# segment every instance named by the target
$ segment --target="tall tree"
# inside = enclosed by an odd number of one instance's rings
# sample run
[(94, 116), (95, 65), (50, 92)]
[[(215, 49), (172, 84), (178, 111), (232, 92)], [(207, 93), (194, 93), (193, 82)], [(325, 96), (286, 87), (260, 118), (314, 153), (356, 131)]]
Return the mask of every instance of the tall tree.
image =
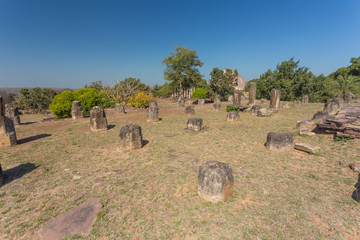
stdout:
[(212, 72), (210, 74), (211, 77), (208, 90), (208, 94), (211, 96), (215, 94), (219, 94), (222, 99), (225, 99), (234, 92), (234, 88), (232, 85), (234, 81), (238, 75), (238, 71), (236, 69), (234, 70), (228, 69), (222, 70), (218, 68), (213, 68)]
[(162, 61), (166, 66), (164, 73), (164, 78), (169, 81), (171, 81), (173, 85), (179, 86), (180, 90), (180, 93), (182, 96), (183, 88), (196, 87), (205, 85), (206, 81), (202, 77), (199, 71), (198, 67), (200, 67), (204, 64), (198, 58), (198, 56), (195, 50), (191, 50), (181, 46), (175, 46), (175, 52), (170, 52), (171, 56), (168, 57)]
[(360, 87), (360, 77), (351, 75), (347, 75), (343, 76), (344, 75), (340, 75), (336, 78), (338, 93), (338, 95), (342, 97), (346, 92), (359, 93)]

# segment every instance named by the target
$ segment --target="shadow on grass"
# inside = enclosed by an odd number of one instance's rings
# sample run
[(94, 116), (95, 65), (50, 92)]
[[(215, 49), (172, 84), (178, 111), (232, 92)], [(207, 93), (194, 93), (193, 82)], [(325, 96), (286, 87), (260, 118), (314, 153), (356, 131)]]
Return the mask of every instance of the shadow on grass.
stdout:
[(19, 125), (29, 125), (35, 123), (37, 123), (33, 121), (33, 122), (20, 123)]
[(31, 172), (37, 168), (40, 167), (30, 163), (24, 163), (26, 164), (21, 164), (13, 168), (3, 171), (4, 181), (3, 180), (3, 185), (4, 185), (13, 181), (19, 178), (20, 178), (26, 174)]
[(108, 125), (108, 128), (107, 129), (109, 130), (115, 127), (115, 125)]
[(354, 185), (356, 189), (355, 190), (352, 195), (352, 198), (356, 201), (360, 203), (360, 173), (358, 176), (358, 180), (356, 184)]
[(38, 135), (29, 137), (18, 140), (17, 143), (20, 144), (28, 143), (28, 142), (43, 138), (48, 137), (53, 135), (49, 134), (40, 134)]
[(147, 140), (143, 140), (142, 143), (142, 147), (144, 147), (150, 142)]

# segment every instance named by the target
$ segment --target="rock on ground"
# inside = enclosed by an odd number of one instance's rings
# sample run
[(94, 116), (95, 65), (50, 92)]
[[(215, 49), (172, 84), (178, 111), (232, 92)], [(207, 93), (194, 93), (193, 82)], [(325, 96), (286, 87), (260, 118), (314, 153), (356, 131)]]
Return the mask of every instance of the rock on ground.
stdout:
[(315, 153), (320, 151), (320, 148), (316, 146), (312, 146), (308, 144), (302, 143), (295, 143), (294, 149), (310, 153)]

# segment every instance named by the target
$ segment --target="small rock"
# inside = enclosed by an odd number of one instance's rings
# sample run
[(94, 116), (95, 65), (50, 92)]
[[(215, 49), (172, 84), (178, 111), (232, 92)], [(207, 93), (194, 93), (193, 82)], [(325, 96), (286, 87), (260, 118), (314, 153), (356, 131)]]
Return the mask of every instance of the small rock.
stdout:
[(81, 178), (83, 176), (78, 175), (74, 175), (73, 178), (73, 179), (77, 180)]
[(358, 163), (352, 163), (349, 165), (350, 169), (352, 169), (354, 171), (360, 171), (360, 164)]
[(295, 147), (293, 147), (297, 150), (298, 150), (310, 153), (315, 153), (320, 151), (320, 148), (316, 146), (312, 146), (304, 143), (295, 143)]
[(265, 145), (269, 150), (282, 151), (288, 151), (294, 148), (294, 144), (293, 136), (292, 135), (288, 133), (283, 133), (271, 132), (267, 134), (267, 140)]
[(234, 111), (232, 112), (228, 112), (227, 115), (227, 121), (234, 122), (239, 120), (240, 118), (240, 116), (238, 112)]

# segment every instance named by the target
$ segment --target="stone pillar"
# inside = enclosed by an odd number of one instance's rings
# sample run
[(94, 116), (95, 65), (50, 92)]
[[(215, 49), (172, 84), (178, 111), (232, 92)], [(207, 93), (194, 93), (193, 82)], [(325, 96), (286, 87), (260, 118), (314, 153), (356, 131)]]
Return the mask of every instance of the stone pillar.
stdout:
[(200, 131), (202, 128), (203, 119), (199, 118), (190, 118), (192, 119), (188, 119), (187, 125), (187, 129), (195, 132), (196, 131)]
[(183, 99), (180, 97), (179, 97), (178, 101), (177, 104), (178, 102), (178, 107), (185, 107), (185, 103)]
[(20, 125), (20, 115), (17, 107), (13, 106), (13, 104), (9, 103), (10, 104), (5, 104), (5, 116), (13, 120), (14, 125)]
[(221, 103), (221, 99), (219, 95), (216, 94), (214, 98), (214, 103)]
[(117, 113), (125, 113), (125, 107), (122, 105), (118, 103), (116, 103), (114, 108)]
[(147, 121), (150, 122), (157, 121), (159, 120), (158, 115), (158, 113), (159, 109), (156, 101), (154, 100), (152, 100), (149, 105), (149, 108), (147, 110)]
[(82, 105), (81, 107), (81, 102), (79, 101), (73, 101), (72, 104), (72, 110), (71, 108), (72, 114), (72, 119), (74, 120), (78, 120), (83, 118), (84, 117), (83, 112)]
[(278, 110), (280, 107), (280, 90), (274, 89), (272, 89), (271, 92), (270, 106), (268, 107), (276, 110)]
[(90, 111), (90, 127), (92, 131), (98, 131), (107, 130), (107, 121), (104, 109), (98, 106), (94, 106)]
[(228, 102), (233, 102), (233, 95), (229, 95), (228, 98)]
[(14, 125), (13, 120), (5, 115), (5, 105), (4, 105), (2, 96), (0, 96), (0, 147), (4, 147), (9, 146), (16, 145), (17, 143), (16, 133)]
[(255, 104), (256, 94), (256, 82), (252, 82), (250, 83), (249, 96), (249, 100), (248, 105), (253, 105)]
[(213, 110), (216, 111), (220, 111), (221, 109), (221, 103), (217, 102), (219, 103), (214, 103), (213, 106)]
[(142, 147), (143, 146), (143, 142), (141, 128), (140, 126), (133, 124), (129, 124), (127, 125), (122, 127), (119, 134), (121, 146), (125, 149), (130, 150), (138, 149)]
[(237, 90), (235, 91), (234, 92), (233, 101), (233, 105), (236, 106), (241, 106), (241, 91)]
[(207, 162), (199, 168), (198, 181), (198, 195), (202, 198), (207, 201), (214, 202), (225, 201), (233, 194), (234, 184), (234, 179), (231, 167), (227, 164), (220, 162), (214, 161)]
[(293, 137), (291, 134), (287, 133), (283, 133), (270, 132), (267, 136), (267, 140), (265, 145), (269, 150), (284, 151), (288, 151), (294, 148), (294, 142)]
[(192, 106), (188, 106), (185, 108), (185, 112), (187, 116), (194, 115), (195, 115), (195, 110)]
[(307, 95), (303, 95), (302, 98), (301, 103), (303, 104), (307, 104), (309, 99)]
[(234, 111), (232, 112), (228, 112), (227, 115), (227, 121), (234, 122), (239, 120), (240, 118), (240, 116), (238, 112)]

